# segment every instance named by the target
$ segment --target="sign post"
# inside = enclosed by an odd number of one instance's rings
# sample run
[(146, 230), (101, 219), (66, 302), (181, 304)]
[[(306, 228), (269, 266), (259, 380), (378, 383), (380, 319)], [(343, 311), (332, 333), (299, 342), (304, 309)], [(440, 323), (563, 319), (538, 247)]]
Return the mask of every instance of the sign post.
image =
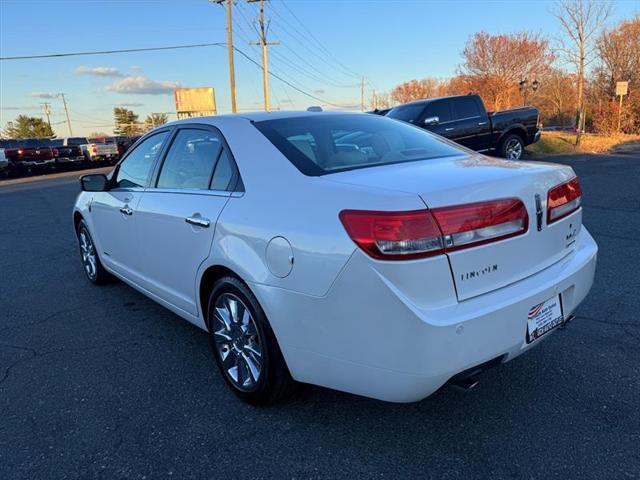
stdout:
[(621, 126), (621, 116), (622, 112), (623, 96), (628, 94), (628, 81), (618, 81), (616, 85), (616, 95), (620, 96), (618, 119), (617, 131), (620, 132)]

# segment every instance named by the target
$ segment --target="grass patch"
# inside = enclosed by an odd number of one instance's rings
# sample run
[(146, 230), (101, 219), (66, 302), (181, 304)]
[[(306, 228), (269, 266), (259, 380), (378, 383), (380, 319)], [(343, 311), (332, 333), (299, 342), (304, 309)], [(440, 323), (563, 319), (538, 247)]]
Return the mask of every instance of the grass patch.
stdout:
[(594, 134), (584, 134), (581, 139), (581, 143), (577, 148), (575, 145), (576, 134), (567, 132), (542, 132), (541, 139), (536, 143), (530, 145), (526, 148), (530, 152), (543, 155), (569, 153), (598, 153), (607, 152), (617, 147), (634, 142), (640, 142), (640, 135), (626, 135), (624, 134), (609, 136)]

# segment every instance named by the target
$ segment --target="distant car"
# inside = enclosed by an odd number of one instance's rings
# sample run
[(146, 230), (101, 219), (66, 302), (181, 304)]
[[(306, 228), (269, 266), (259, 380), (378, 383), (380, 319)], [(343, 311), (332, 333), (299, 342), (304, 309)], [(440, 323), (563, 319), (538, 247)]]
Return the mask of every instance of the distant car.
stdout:
[[(253, 403), (271, 403), (288, 391), (292, 379), (389, 401), (404, 402), (421, 400), (449, 382), (472, 386), (474, 373), (511, 360), (539, 344), (569, 320), (593, 284), (598, 246), (582, 223), (581, 191), (578, 179), (570, 166), (547, 163), (514, 162), (482, 156), (425, 130), (381, 116), (361, 113), (307, 112), (262, 112), (182, 120), (154, 129), (137, 142), (110, 174), (83, 175), (72, 216), (86, 279), (98, 285), (114, 275), (208, 333), (214, 357), (225, 381), (240, 398)], [(576, 339), (561, 338), (558, 343), (570, 343)]]
[(85, 156), (87, 156), (88, 160), (92, 162), (105, 161), (116, 161), (119, 157), (118, 147), (116, 143), (112, 142), (106, 142), (105, 139), (93, 138), (88, 140), (85, 151)]
[(132, 137), (124, 136), (114, 136), (110, 137), (104, 137), (104, 143), (113, 143), (117, 145), (118, 152), (119, 158), (133, 145)]
[(0, 176), (8, 176), (9, 172), (9, 162), (4, 152), (4, 148), (0, 148)]
[(454, 141), (475, 151), (494, 151), (501, 157), (513, 160), (520, 160), (524, 152), (524, 147), (539, 140), (540, 132), (538, 127), (539, 113), (535, 107), (524, 107), (494, 112), (487, 112), (481, 98), (477, 95), (461, 95), (420, 100), (395, 107), (386, 114), (387, 117), (408, 122)]
[(14, 147), (5, 149), (5, 154), (7, 158), (11, 163), (11, 167), (19, 171), (23, 171), (30, 173), (41, 169), (54, 163), (56, 153), (55, 149), (51, 147), (49, 139), (25, 139), (23, 140), (16, 140)]
[(84, 161), (84, 155), (81, 146), (69, 141), (69, 138), (51, 139), (51, 146), (56, 149), (57, 153), (55, 157), (56, 163), (64, 164), (67, 163), (80, 163)]

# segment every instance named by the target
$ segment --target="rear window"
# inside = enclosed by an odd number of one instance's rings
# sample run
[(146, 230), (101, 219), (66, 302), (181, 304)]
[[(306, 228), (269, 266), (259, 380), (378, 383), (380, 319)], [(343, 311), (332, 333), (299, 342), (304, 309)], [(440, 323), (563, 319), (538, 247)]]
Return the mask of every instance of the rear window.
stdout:
[(305, 175), (317, 176), (347, 170), (466, 154), (466, 152), (445, 140), (419, 128), (384, 117), (364, 114), (332, 115), (317, 115), (255, 122), (256, 128), (263, 134)]
[(453, 104), (454, 118), (457, 119), (473, 118), (481, 116), (481, 112), (477, 102), (474, 97), (464, 97), (460, 98), (453, 98)]
[(71, 137), (67, 139), (67, 144), (73, 146), (83, 145), (88, 143), (87, 139), (83, 137)]

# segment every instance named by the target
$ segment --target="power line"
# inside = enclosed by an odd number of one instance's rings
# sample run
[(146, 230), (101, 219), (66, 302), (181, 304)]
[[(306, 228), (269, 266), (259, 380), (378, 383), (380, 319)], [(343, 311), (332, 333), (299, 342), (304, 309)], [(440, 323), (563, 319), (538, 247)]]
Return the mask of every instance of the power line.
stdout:
[(226, 42), (217, 42), (215, 43), (209, 43), (197, 44), (144, 48), (125, 49), (115, 50), (94, 51), (78, 52), (72, 52), (52, 54), (48, 54), (25, 56), (20, 56), (0, 57), (0, 60), (18, 60), (31, 59), (54, 58), (77, 56), (98, 55), (124, 53), (150, 51), (156, 51), (204, 47), (215, 46), (226, 46)]

